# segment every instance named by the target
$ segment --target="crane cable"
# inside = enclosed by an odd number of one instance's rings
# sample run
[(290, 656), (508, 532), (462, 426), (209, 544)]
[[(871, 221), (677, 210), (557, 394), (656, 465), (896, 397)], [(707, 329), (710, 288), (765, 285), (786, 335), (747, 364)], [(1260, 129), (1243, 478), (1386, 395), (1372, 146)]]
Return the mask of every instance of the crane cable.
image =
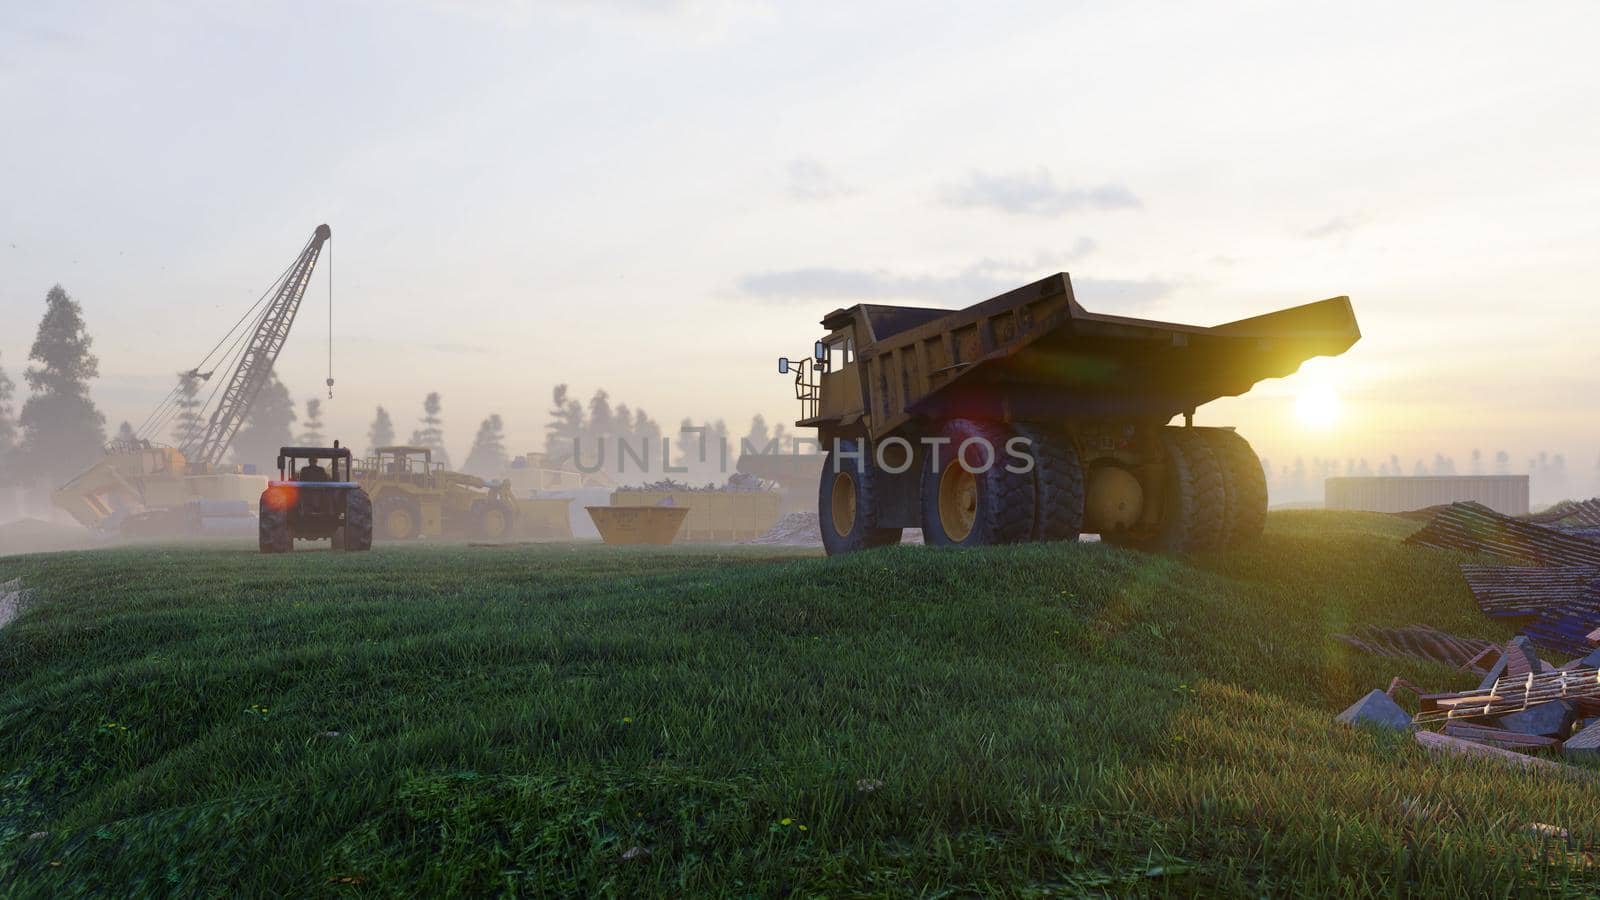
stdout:
[(328, 398), (332, 400), (334, 383), (333, 372), (333, 245), (331, 235), (327, 241), (328, 257), (327, 267), (328, 275), (328, 373), (326, 381), (328, 392)]

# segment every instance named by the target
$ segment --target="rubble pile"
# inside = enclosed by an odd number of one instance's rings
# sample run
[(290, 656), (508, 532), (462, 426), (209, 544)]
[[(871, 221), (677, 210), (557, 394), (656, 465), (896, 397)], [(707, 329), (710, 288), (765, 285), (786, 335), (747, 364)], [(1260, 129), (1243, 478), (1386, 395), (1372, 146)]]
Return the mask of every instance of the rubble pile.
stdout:
[[(1339, 722), (1416, 730), (1415, 741), (1431, 751), (1484, 758), (1526, 767), (1547, 768), (1557, 765), (1549, 757), (1600, 759), (1600, 543), (1584, 535), (1592, 516), (1600, 516), (1600, 500), (1564, 504), (1533, 518), (1502, 516), (1477, 503), (1458, 503), (1439, 509), (1421, 530), (1405, 539), (1406, 544), (1467, 552), (1496, 559), (1500, 565), (1463, 564), (1460, 571), (1481, 611), (1487, 616), (1516, 620), (1523, 632), (1503, 646), (1449, 635), (1426, 626), (1391, 629), (1363, 628), (1339, 639), (1375, 655), (1429, 659), (1483, 675), (1475, 690), (1430, 693), (1396, 677), (1386, 691), (1372, 691), (1338, 716)], [(1418, 713), (1410, 716), (1393, 698), (1401, 688), (1416, 695)], [(1540, 657), (1540, 650), (1574, 658), (1558, 666)]]

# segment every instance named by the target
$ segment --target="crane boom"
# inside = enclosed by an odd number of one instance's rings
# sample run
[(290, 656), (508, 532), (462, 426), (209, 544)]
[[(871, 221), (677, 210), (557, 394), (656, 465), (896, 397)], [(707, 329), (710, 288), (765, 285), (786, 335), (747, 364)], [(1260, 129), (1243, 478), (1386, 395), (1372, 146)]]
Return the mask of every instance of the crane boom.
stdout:
[(184, 450), (191, 467), (204, 468), (219, 464), (258, 394), (266, 383), (291, 328), (323, 245), (331, 238), (331, 229), (324, 223), (316, 229), (312, 237), (285, 275), (270, 303), (259, 318), (257, 326), (241, 356), (202, 435)]

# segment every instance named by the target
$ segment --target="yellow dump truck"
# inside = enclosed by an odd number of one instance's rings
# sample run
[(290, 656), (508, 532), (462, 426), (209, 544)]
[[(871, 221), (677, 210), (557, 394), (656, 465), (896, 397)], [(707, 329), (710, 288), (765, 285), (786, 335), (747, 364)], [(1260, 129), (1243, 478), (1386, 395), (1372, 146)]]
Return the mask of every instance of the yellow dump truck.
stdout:
[(962, 310), (860, 304), (828, 313), (810, 359), (779, 359), (778, 372), (792, 375), (803, 413), (795, 425), (816, 429), (827, 456), (819, 480), (818, 510), (824, 545), (831, 555), (899, 542), (904, 527), (919, 527), (929, 544), (966, 545), (1076, 539), (1081, 531), (1133, 547), (1170, 551), (1210, 549), (1249, 540), (1262, 532), (1267, 502), (1264, 471), (1249, 443), (1232, 429), (1193, 427), (1195, 408), (1216, 398), (1243, 394), (1261, 379), (1290, 375), (1309, 357), (1341, 354), (1361, 337), (1351, 305), (1343, 296), (1212, 327), (1189, 326), (1088, 312), (1076, 302), (1068, 274), (1059, 273)]

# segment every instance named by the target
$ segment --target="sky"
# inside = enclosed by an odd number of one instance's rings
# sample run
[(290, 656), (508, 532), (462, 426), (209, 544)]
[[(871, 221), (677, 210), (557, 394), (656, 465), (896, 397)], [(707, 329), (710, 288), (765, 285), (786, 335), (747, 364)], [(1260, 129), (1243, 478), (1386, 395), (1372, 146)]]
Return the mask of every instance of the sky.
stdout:
[(551, 387), (565, 382), (582, 398), (599, 388), (660, 420), (792, 421), (799, 412), (775, 358), (806, 354), (826, 311), (858, 301), (961, 307), (1060, 270), (1071, 272), (1078, 299), (1089, 310), (1211, 325), (1329, 296), (1351, 296), (1364, 337), (1350, 352), (1200, 409), (1201, 424), (1236, 424), (1265, 457), (1416, 458), (1508, 450), (1520, 471), (1537, 451), (1562, 452), (1582, 475), (1599, 457), (1600, 120), (1600, 6), (1592, 3), (806, 3), (643, 0), (444, 2), (11, 3), (0, 20), (0, 171), (0, 367), (18, 383), (47, 289), (59, 281), (82, 305), (102, 366), (92, 394), (110, 422), (141, 421), (293, 257), (319, 222), (332, 226), (334, 398), (327, 401), (328, 304), (325, 256), (278, 367), (297, 399), (323, 396), (328, 435), (361, 444), (376, 404), (388, 407), (404, 437), (429, 390), (441, 392), (451, 453), (462, 459), (481, 418), (500, 412), (513, 453), (540, 446)]

